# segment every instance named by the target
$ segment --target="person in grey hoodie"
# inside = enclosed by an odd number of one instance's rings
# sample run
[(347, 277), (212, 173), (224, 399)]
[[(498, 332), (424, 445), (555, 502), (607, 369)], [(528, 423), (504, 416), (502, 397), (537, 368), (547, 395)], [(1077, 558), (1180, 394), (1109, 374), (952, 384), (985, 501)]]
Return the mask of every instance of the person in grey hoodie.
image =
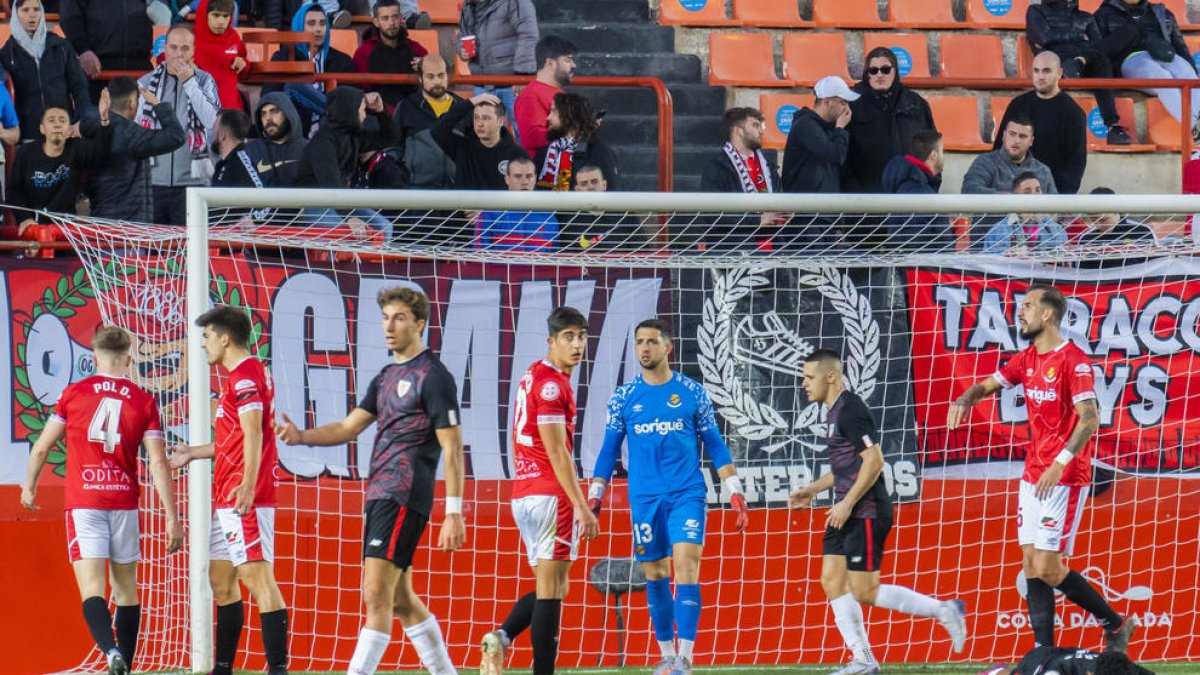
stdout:
[(1003, 133), (1003, 143), (1001, 148), (976, 156), (963, 179), (962, 194), (990, 194), (1011, 192), (1015, 176), (1025, 172), (1032, 172), (1039, 178), (1044, 194), (1058, 194), (1051, 169), (1030, 154), (1035, 132), (1032, 122), (1026, 117), (1016, 114), (1010, 117)]
[(152, 107), (156, 118), (162, 122), (160, 129), (148, 129), (134, 122), (139, 106), (139, 89), (135, 81), (127, 77), (118, 77), (110, 81), (107, 86), (111, 102), (110, 114), (113, 139), (109, 155), (101, 164), (92, 170), (90, 184), (92, 215), (102, 218), (142, 223), (150, 223), (153, 215), (150, 179), (150, 158), (174, 151), (184, 145), (186, 137), (170, 103), (160, 102), (149, 90), (140, 92)]
[(296, 187), (300, 160), (308, 141), (303, 137), (300, 117), (289, 96), (283, 92), (272, 92), (263, 95), (256, 107), (254, 121), (260, 137), (249, 141), (246, 146), (246, 151), (266, 187)]
[[(472, 75), (534, 75), (540, 66), (535, 56), (535, 49), (540, 37), (536, 11), (532, 0), (463, 0), (460, 16), (459, 31), (460, 41), (459, 50), (461, 58), (467, 61)], [(501, 99), (509, 120), (515, 121), (515, 94), (512, 87), (476, 87), (473, 94), (490, 93)], [(473, 53), (464, 48), (462, 37), (473, 37)]]
[[(150, 91), (160, 100), (171, 103), (178, 121), (186, 135), (186, 143), (174, 152), (154, 157), (151, 173), (154, 207), (154, 223), (182, 225), (186, 222), (185, 191), (188, 186), (207, 186), (211, 178), (212, 164), (208, 154), (208, 131), (215, 124), (220, 105), (216, 83), (210, 75), (194, 65), (194, 37), (189, 27), (178, 23), (166, 34), (165, 61), (138, 81), (140, 87)], [(152, 128), (161, 128), (162, 122), (145, 101), (136, 121)]]

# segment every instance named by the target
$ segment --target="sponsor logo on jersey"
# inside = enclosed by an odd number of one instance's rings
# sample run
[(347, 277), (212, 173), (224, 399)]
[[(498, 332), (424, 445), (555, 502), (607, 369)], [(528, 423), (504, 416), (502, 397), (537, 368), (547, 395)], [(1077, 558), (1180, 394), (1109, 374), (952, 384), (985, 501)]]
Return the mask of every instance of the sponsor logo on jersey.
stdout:
[(854, 563), (858, 563), (862, 561), (862, 556), (853, 556), (850, 560), (850, 562)]
[(1058, 391), (1051, 389), (1025, 388), (1025, 397), (1029, 400), (1037, 403), (1050, 402), (1058, 401)]
[(412, 387), (412, 382), (405, 380), (401, 380), (397, 382), (396, 389), (397, 396), (402, 398), (409, 393)]
[(1051, 365), (1046, 371), (1043, 377), (1047, 383), (1052, 383), (1056, 381), (1058, 373), (1055, 368)]
[(684, 431), (684, 423), (682, 419), (677, 419), (673, 421), (656, 419), (652, 422), (633, 425), (633, 429), (635, 433), (640, 435), (656, 433), (665, 436), (674, 431)]
[(1034, 372), (1032, 368), (1027, 368), (1025, 373), (1026, 377), (1030, 377), (1034, 374), (1032, 373)]
[(1058, 521), (1054, 518), (1050, 516), (1044, 516), (1041, 521), (1041, 527), (1051, 529), (1058, 527)]
[(381, 539), (376, 538), (369, 541), (369, 547), (380, 547), (383, 543)]
[(640, 544), (636, 546), (636, 552), (640, 555), (645, 555), (645, 547)]
[(678, 408), (682, 403), (681, 399), (678, 394), (672, 394), (667, 402), (667, 406), (671, 408)]
[(248, 379), (244, 379), (239, 381), (235, 385), (235, 391), (241, 391), (255, 388), (255, 381)]
[(633, 412), (638, 413), (642, 412), (644, 410), (644, 406), (641, 404), (635, 404), (632, 408)]
[(559, 385), (555, 382), (551, 381), (545, 383), (542, 387), (539, 394), (542, 399), (546, 401), (553, 401), (559, 398), (561, 393)]
[(1074, 370), (1076, 374), (1081, 375), (1087, 375), (1092, 374), (1092, 369), (1090, 365), (1085, 363), (1081, 363), (1076, 365)]
[(689, 539), (698, 539), (699, 533), (694, 530), (688, 530), (686, 533), (686, 537)]
[(700, 527), (700, 522), (696, 519), (687, 519), (684, 524), (685, 528), (696, 529)]

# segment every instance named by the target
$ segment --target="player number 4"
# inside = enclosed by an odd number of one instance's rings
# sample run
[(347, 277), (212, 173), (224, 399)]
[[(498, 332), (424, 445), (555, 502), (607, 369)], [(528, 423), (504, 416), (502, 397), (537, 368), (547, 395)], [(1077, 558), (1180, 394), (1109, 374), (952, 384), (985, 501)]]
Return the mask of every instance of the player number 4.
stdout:
[(115, 453), (116, 446), (120, 444), (120, 415), (123, 403), (122, 399), (112, 398), (103, 398), (96, 410), (90, 423), (88, 431), (88, 439), (93, 442), (102, 443), (106, 453)]

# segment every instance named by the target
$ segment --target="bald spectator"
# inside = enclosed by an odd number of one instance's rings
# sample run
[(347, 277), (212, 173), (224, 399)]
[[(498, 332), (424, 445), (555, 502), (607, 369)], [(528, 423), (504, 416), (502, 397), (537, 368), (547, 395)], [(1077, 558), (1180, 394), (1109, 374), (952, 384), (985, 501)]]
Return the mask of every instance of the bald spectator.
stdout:
[(417, 67), (421, 90), (404, 98), (396, 108), (393, 124), (397, 140), (403, 149), (404, 160), (411, 173), (411, 187), (425, 189), (446, 189), (454, 186), (455, 168), (454, 161), (433, 138), (432, 129), (439, 118), (452, 112), (463, 119), (471, 109), (471, 103), (449, 91), (449, 77), (446, 63), (440, 55), (428, 55), (420, 60)]
[[(1010, 119), (1017, 117), (1029, 119), (1037, 131), (1031, 149), (1033, 156), (1049, 167), (1059, 192), (1063, 194), (1074, 194), (1078, 192), (1087, 163), (1087, 115), (1074, 99), (1058, 87), (1063, 73), (1059, 58), (1054, 52), (1044, 51), (1035, 57), (1033, 63), (1033, 90), (1019, 95), (1011, 101), (996, 129), (1004, 129)], [(997, 133), (993, 148), (998, 150), (1003, 143), (1003, 134)]]
[(1043, 193), (1058, 194), (1052, 173), (1048, 167), (1033, 156), (1030, 150), (1035, 138), (1035, 128), (1029, 118), (1021, 115), (1012, 115), (1004, 125), (1002, 147), (977, 156), (964, 176), (962, 187), (962, 194), (985, 194), (1010, 193), (1016, 176), (1029, 171), (1039, 178)]

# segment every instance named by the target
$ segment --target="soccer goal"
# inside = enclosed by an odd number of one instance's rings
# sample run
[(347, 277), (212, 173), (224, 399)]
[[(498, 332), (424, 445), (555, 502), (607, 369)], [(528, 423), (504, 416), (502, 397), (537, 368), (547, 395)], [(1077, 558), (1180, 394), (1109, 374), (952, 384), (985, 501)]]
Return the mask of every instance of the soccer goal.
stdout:
[[(1143, 625), (1131, 653), (1143, 661), (1200, 659), (1200, 468), (1200, 260), (1192, 224), (1200, 199), (1168, 196), (850, 196), (191, 189), (186, 229), (72, 218), (59, 223), (82, 260), (104, 319), (133, 332), (136, 379), (158, 397), (173, 442), (209, 442), (211, 398), (221, 379), (206, 365), (194, 319), (216, 302), (244, 308), (252, 322), (251, 348), (275, 376), (277, 410), (307, 428), (344, 418), (388, 359), (375, 298), (380, 289), (400, 285), (423, 289), (433, 305), (425, 340), (458, 380), (467, 458), (467, 546), (451, 555), (433, 548), (443, 509), (441, 488), (416, 567), (419, 593), (439, 619), (456, 665), (475, 668), (479, 640), (534, 583), (507, 507), (513, 468), (508, 434), (516, 379), (546, 351), (545, 317), (556, 305), (576, 306), (590, 321), (588, 354), (573, 375), (580, 410), (574, 449), (581, 477), (589, 477), (603, 437), (606, 403), (616, 387), (640, 372), (631, 339), (637, 322), (658, 315), (675, 327), (673, 367), (705, 385), (753, 508), (747, 532), (735, 533), (726, 495), (709, 465), (709, 518), (701, 576), (704, 604), (696, 665), (837, 663), (846, 655), (818, 578), (828, 493), (811, 510), (787, 511), (787, 495), (826, 471), (824, 410), (800, 388), (803, 358), (818, 347), (841, 353), (848, 387), (865, 399), (881, 429), (885, 485), (897, 505), (882, 577), (936, 597), (966, 601), (971, 637), (963, 654), (954, 654), (938, 624), (868, 608), (867, 633), (884, 663), (1009, 660), (1031, 648), (1015, 523), (1016, 487), (1029, 433), (1019, 386), (976, 406), (965, 428), (946, 430), (948, 403), (1029, 343), (1016, 330), (1015, 311), (1031, 282), (1053, 283), (1069, 297), (1063, 331), (1092, 361), (1102, 426), (1094, 439), (1093, 486), (1071, 565)], [(291, 670), (345, 670), (363, 617), (360, 591), (363, 492), (375, 431), (344, 447), (280, 447), (275, 571), (291, 612)], [(211, 668), (212, 604), (207, 578), (212, 467), (197, 460), (186, 471), (187, 551), (170, 557), (161, 550), (161, 513), (148, 518), (140, 669)], [(590, 575), (634, 554), (622, 470), (605, 503), (601, 538), (582, 546), (563, 613), (559, 666), (652, 665), (658, 656), (642, 591)], [(1097, 647), (1101, 632), (1081, 609), (1059, 601), (1060, 644)], [(250, 609), (239, 667), (262, 667), (257, 612)], [(417, 656), (398, 631), (381, 669), (418, 668)], [(527, 667), (532, 652), (522, 635), (509, 665)]]

